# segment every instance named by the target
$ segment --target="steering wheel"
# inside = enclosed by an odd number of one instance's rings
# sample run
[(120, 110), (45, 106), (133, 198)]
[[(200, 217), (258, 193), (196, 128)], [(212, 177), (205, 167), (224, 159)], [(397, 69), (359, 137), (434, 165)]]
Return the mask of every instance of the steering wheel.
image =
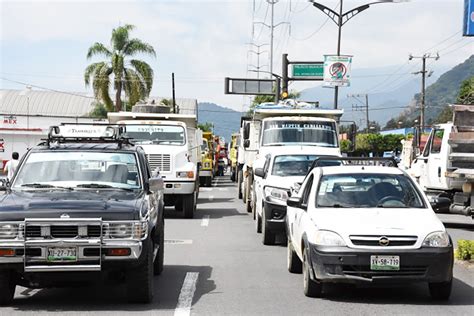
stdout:
[(396, 201), (402, 203), (404, 207), (406, 205), (403, 200), (399, 197), (395, 196), (388, 196), (381, 198), (377, 203), (377, 205), (381, 205), (388, 201)]

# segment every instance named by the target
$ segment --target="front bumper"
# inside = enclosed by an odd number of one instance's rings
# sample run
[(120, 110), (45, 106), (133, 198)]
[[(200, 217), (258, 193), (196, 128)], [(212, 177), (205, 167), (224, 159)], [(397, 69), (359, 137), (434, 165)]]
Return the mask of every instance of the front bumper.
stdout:
[[(321, 282), (348, 283), (381, 282), (415, 282), (419, 281), (434, 282), (444, 282), (452, 280), (453, 258), (453, 250), (452, 246), (445, 248), (393, 249), (354, 249), (346, 247), (326, 247), (309, 244), (309, 248), (310, 260), (312, 268), (310, 272), (312, 280), (316, 279)], [(400, 270), (396, 271), (375, 271), (370, 269), (370, 255), (392, 255), (400, 257)]]
[(285, 222), (287, 208), (286, 205), (279, 204), (279, 203), (271, 200), (268, 198), (263, 202), (264, 204), (263, 211), (265, 212), (266, 226), (270, 231), (277, 233), (281, 232), (285, 232), (286, 227)]
[(186, 194), (191, 194), (195, 192), (195, 180), (164, 180), (164, 193), (165, 195)]

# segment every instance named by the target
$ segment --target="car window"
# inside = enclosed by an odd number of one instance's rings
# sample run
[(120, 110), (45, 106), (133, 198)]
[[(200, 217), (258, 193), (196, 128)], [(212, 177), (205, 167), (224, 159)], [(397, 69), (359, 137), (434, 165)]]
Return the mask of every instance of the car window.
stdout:
[(444, 129), (436, 129), (433, 134), (433, 136), (431, 142), (431, 153), (440, 153), (442, 144), (442, 140), (444, 135)]
[(321, 179), (316, 200), (316, 207), (323, 208), (331, 207), (338, 208), (373, 208), (377, 207), (382, 208), (418, 208), (425, 207), (420, 194), (408, 177), (404, 175), (378, 174), (337, 174), (335, 175), (324, 175)]

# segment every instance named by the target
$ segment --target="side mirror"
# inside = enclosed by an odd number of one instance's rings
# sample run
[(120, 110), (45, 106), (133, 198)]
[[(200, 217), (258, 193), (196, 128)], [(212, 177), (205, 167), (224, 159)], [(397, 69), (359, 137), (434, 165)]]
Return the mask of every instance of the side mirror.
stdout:
[(289, 197), (287, 200), (287, 206), (291, 207), (300, 208), (301, 208), (301, 198), (299, 197)]
[(431, 206), (435, 212), (445, 212), (449, 211), (449, 208), (451, 204), (451, 200), (449, 198), (445, 197), (434, 197), (430, 202)]
[(160, 177), (153, 177), (149, 179), (149, 190), (155, 193), (161, 190), (163, 190), (164, 186), (163, 179)]
[(255, 175), (259, 177), (263, 178), (265, 177), (265, 173), (263, 168), (256, 168), (255, 171)]
[(245, 140), (244, 141), (244, 148), (249, 148), (250, 146), (250, 141), (251, 140), (247, 139)]

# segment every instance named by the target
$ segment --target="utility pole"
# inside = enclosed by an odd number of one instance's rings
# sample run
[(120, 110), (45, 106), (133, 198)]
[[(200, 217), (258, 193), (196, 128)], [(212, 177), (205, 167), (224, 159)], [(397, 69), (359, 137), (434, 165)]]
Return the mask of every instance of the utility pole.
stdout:
[(369, 111), (369, 103), (368, 94), (366, 93), (364, 94), (349, 94), (348, 97), (352, 97), (354, 98), (359, 102), (363, 104), (363, 102), (359, 99), (357, 98), (361, 97), (365, 97), (365, 104), (364, 106), (360, 106), (354, 105), (351, 107), (356, 111), (365, 110), (366, 122), (366, 131), (368, 134), (370, 130)]
[(249, 50), (248, 52), (251, 53), (253, 53), (257, 55), (257, 66), (251, 65), (248, 66), (253, 67), (257, 70), (257, 79), (259, 79), (260, 73), (260, 69), (264, 67), (267, 67), (267, 65), (260, 65), (260, 55), (264, 53), (266, 53), (269, 51), (261, 51), (260, 48), (269, 44), (264, 44), (258, 45), (253, 43), (249, 43), (247, 44), (257, 48), (257, 51), (253, 50)]
[(175, 89), (175, 80), (174, 71), (172, 74), (172, 97), (173, 113), (175, 114), (177, 113), (176, 106)]
[(421, 59), (422, 61), (422, 67), (421, 71), (419, 71), (412, 74), (422, 74), (421, 89), (420, 112), (420, 136), (422, 132), (423, 133), (425, 125), (425, 114), (424, 116), (425, 108), (425, 97), (426, 79), (427, 75), (429, 78), (433, 72), (428, 72), (426, 69), (426, 60), (429, 59), (439, 60), (439, 55), (437, 52), (436, 56), (432, 56), (431, 53), (426, 53), (421, 56), (414, 56), (410, 54), (409, 56), (409, 60), (416, 59)]
[[(339, 7), (339, 13), (337, 13), (333, 10), (324, 5), (319, 3), (314, 0), (309, 0), (313, 5), (313, 6), (321, 11), (329, 17), (338, 27), (337, 55), (340, 56), (341, 44), (342, 26), (355, 16), (367, 9), (372, 5), (377, 4), (384, 3), (388, 3), (399, 2), (402, 0), (382, 0), (362, 5), (343, 13), (343, 0), (340, 0)], [(334, 96), (334, 109), (338, 109), (338, 86), (336, 86)]]
[(274, 29), (283, 24), (290, 24), (287, 22), (281, 22), (275, 25), (274, 20), (274, 6), (281, 0), (266, 0), (266, 1), (271, 7), (270, 6), (271, 16), (271, 20), (270, 25), (269, 25), (264, 22), (254, 22), (254, 24), (261, 24), (266, 27), (270, 29), (270, 50), (269, 57), (270, 61), (269, 70), (270, 73), (273, 73), (273, 60), (274, 40)]

